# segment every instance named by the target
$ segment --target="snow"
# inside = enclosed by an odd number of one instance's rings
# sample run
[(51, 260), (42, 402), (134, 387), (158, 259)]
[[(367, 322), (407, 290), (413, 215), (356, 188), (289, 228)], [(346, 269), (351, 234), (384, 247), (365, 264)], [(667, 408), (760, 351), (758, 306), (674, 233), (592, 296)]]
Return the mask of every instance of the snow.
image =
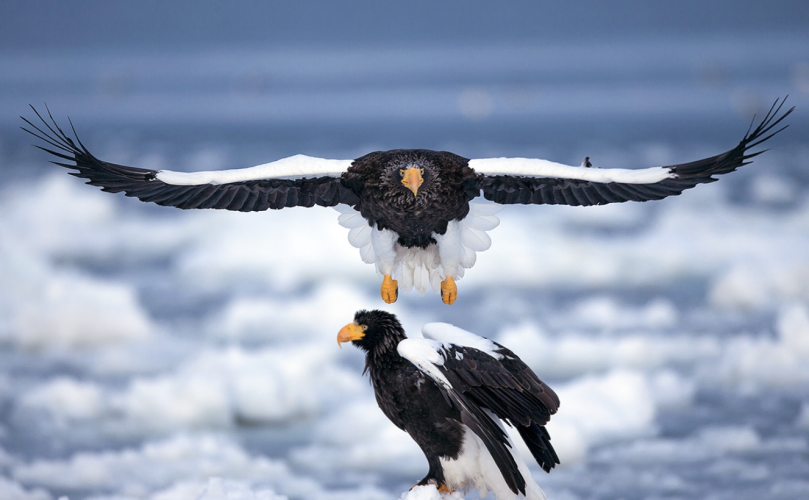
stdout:
[(460, 492), (439, 492), (435, 485), (429, 484), (430, 485), (416, 486), (404, 493), (399, 498), (399, 500), (460, 500), (464, 498)]
[(534, 322), (526, 322), (517, 325), (505, 327), (496, 338), (498, 342), (512, 350), (541, 377), (567, 377), (616, 368), (657, 369), (673, 363), (714, 360), (720, 355), (722, 347), (714, 338), (695, 338), (685, 335), (654, 336), (632, 333), (613, 338), (570, 333), (561, 337), (552, 337)]
[(802, 304), (792, 304), (784, 306), (778, 314), (775, 328), (779, 337), (774, 339), (769, 337), (740, 337), (729, 343), (719, 360), (717, 366), (705, 368), (707, 372), (712, 372), (711, 368), (715, 368), (715, 375), (725, 383), (734, 385), (768, 387), (799, 387), (809, 383), (809, 308)]
[[(809, 205), (805, 201), (793, 210), (777, 217), (751, 207), (729, 205), (723, 202), (722, 182), (710, 187), (700, 186), (679, 197), (656, 202), (660, 209), (654, 216), (654, 224), (642, 232), (600, 237), (596, 234), (583, 234), (571, 228), (599, 229), (600, 212), (614, 213), (612, 206), (576, 207), (544, 206), (541, 213), (533, 207), (508, 206), (499, 215), (501, 222), (491, 249), (481, 256), (473, 271), (466, 274), (465, 286), (484, 287), (495, 283), (528, 286), (594, 286), (658, 284), (689, 276), (713, 278), (716, 271), (765, 265), (764, 269), (783, 269), (779, 274), (783, 281), (769, 285), (778, 292), (777, 298), (804, 298), (806, 257), (802, 249), (809, 245)], [(649, 204), (636, 204), (624, 210), (630, 212), (649, 210)], [(745, 282), (738, 293), (746, 293), (753, 283)], [(756, 274), (766, 280), (766, 272)], [(790, 277), (791, 270), (800, 272)]]
[[(659, 438), (642, 439), (629, 444), (622, 445), (595, 453), (593, 459), (597, 461), (621, 460), (631, 463), (642, 463), (648, 461), (667, 463), (701, 462), (722, 457), (734, 457), (741, 458), (756, 453), (765, 453), (774, 454), (792, 452), (802, 453), (809, 448), (806, 438), (789, 440), (763, 439), (752, 426), (720, 426), (703, 428), (682, 440)], [(721, 468), (729, 462), (718, 462)]]
[(371, 471), (398, 474), (406, 474), (413, 478), (422, 477), (426, 470), (426, 461), (422, 452), (413, 440), (404, 432), (397, 428), (384, 416), (372, 396), (348, 404), (316, 424), (313, 430), (314, 444), (296, 449), (291, 453), (291, 460), (298, 466), (324, 473), (331, 471)]
[(659, 329), (675, 326), (679, 315), (675, 305), (666, 299), (659, 298), (651, 300), (641, 307), (633, 308), (620, 303), (611, 297), (603, 296), (595, 296), (583, 300), (575, 305), (564, 318), (565, 325), (571, 326), (597, 327), (611, 330), (632, 328), (637, 329)]
[(244, 484), (231, 482), (226, 483), (220, 478), (210, 478), (205, 489), (197, 500), (287, 500), (288, 497), (276, 494), (271, 490), (262, 490), (255, 493)]
[(702, 374), (707, 385), (718, 383), (731, 385), (750, 384), (765, 387), (796, 387), (809, 381), (807, 366), (809, 359), (809, 307), (800, 303), (792, 303), (783, 307), (778, 313), (774, 327), (778, 337), (741, 332), (721, 342), (714, 338), (698, 338), (677, 334), (657, 337), (639, 334), (627, 334), (616, 338), (606, 337), (598, 338), (571, 333), (561, 338), (552, 338), (536, 324), (530, 322), (504, 328), (496, 340), (513, 350), (542, 377), (555, 376), (571, 376), (597, 370), (620, 368), (655, 370), (674, 363), (694, 366)]
[(40, 459), (11, 468), (14, 479), (25, 483), (70, 490), (86, 489), (91, 488), (121, 495), (142, 496), (173, 485), (178, 481), (203, 480), (213, 476), (225, 476), (251, 484), (270, 484), (285, 494), (316, 496), (322, 491), (315, 481), (294, 475), (283, 462), (250, 455), (236, 443), (226, 437), (212, 434), (188, 435), (181, 434), (158, 441), (148, 442), (138, 448), (129, 448), (117, 451), (93, 452), (80, 452), (66, 459)]
[(363, 386), (360, 376), (336, 365), (332, 360), (337, 354), (330, 344), (307, 344), (250, 351), (235, 347), (219, 351), (203, 351), (172, 372), (155, 376), (134, 376), (127, 386), (116, 390), (103, 388), (96, 384), (58, 377), (18, 397), (20, 406), (24, 408), (45, 411), (58, 419), (92, 421), (105, 426), (140, 434), (183, 428), (228, 427), (239, 421), (257, 423), (281, 423), (303, 418), (310, 418), (337, 399), (358, 392)]
[(804, 429), (809, 429), (809, 402), (805, 402), (802, 406), (799, 414), (794, 424), (799, 428)]
[(0, 469), (4, 469), (8, 467), (14, 463), (14, 460), (4, 449), (0, 448)]
[(45, 490), (41, 488), (27, 489), (15, 481), (4, 477), (0, 476), (0, 498), (7, 500), (53, 500), (53, 497)]
[(711, 285), (708, 298), (711, 303), (719, 307), (752, 309), (770, 307), (787, 301), (809, 301), (809, 266), (804, 262), (791, 260), (776, 260), (769, 262), (746, 262), (735, 265), (717, 277)]
[[(346, 322), (352, 311), (360, 310), (367, 305), (370, 299), (363, 289), (335, 281), (326, 281), (304, 296), (293, 299), (268, 295), (241, 295), (233, 298), (211, 322), (207, 329), (212, 337), (234, 340), (271, 341), (297, 343), (303, 340), (324, 340), (334, 338), (336, 327)], [(310, 311), (318, 311), (318, 315), (313, 315)]]
[[(642, 373), (623, 370), (616, 370), (599, 377), (587, 376), (554, 389), (561, 401), (560, 410), (552, 418), (547, 428), (552, 437), (552, 443), (565, 467), (585, 459), (590, 448), (606, 443), (654, 434), (654, 421), (657, 409), (648, 380)], [(513, 439), (525, 457), (530, 455), (517, 436)]]
[(98, 417), (103, 411), (103, 392), (99, 385), (91, 382), (83, 382), (63, 376), (59, 376), (22, 395), (18, 400), (18, 404), (24, 407), (45, 411), (58, 418), (82, 420)]
[(8, 340), (23, 347), (38, 348), (50, 345), (63, 345), (69, 347), (91, 347), (107, 344), (146, 339), (152, 328), (149, 320), (139, 305), (133, 289), (127, 286), (67, 274), (60, 276), (51, 276), (32, 292), (36, 296), (18, 308), (12, 320), (12, 333)]
[[(17, 415), (52, 437), (76, 425), (144, 440), (142, 447), (96, 452), (77, 451), (67, 459), (20, 459), (7, 452), (0, 466), (9, 472), (12, 487), (35, 499), (51, 488), (93, 490), (98, 498), (198, 498), (201, 494), (241, 496), (292, 495), (284, 480), (261, 482), (249, 470), (271, 465), (305, 472), (317, 499), (338, 494), (312, 478), (335, 481), (342, 476), (353, 495), (384, 476), (414, 483), (427, 467), (419, 448), (381, 414), (361, 373), (358, 355), (334, 347), (333, 335), (357, 310), (375, 302), (378, 283), (354, 253), (330, 211), (247, 215), (248, 221), (217, 213), (187, 213), (149, 220), (137, 211), (123, 212), (103, 194), (50, 177), (11, 189), (2, 202), (14, 216), (1, 219), (0, 228), (14, 238), (0, 238), (0, 272), (16, 288), (0, 288), (0, 335), (7, 349), (20, 349), (46, 364), (40, 353), (68, 349), (58, 356), (80, 371), (72, 374), (46, 373), (24, 383), (4, 372), (0, 393)], [(537, 232), (527, 273), (487, 276), (483, 258), (464, 282), (472, 292), (474, 276), (521, 287), (534, 268), (533, 286), (554, 284), (548, 273), (607, 286), (613, 278), (629, 283), (674, 280), (682, 273), (707, 277), (705, 308), (736, 316), (752, 310), (774, 311), (764, 326), (721, 334), (695, 335), (688, 330), (700, 315), (662, 292), (631, 302), (607, 289), (574, 298), (561, 307), (500, 317), (491, 337), (514, 351), (557, 391), (563, 404), (548, 426), (563, 466), (538, 482), (553, 497), (555, 478), (615, 455), (645, 463), (696, 457), (711, 461), (713, 474), (741, 474), (734, 442), (752, 452), (780, 449), (795, 454), (806, 441), (775, 441), (749, 426), (699, 430), (681, 439), (657, 437), (661, 411), (688, 411), (699, 391), (720, 387), (775, 391), (799, 389), (809, 381), (809, 324), (803, 275), (804, 256), (788, 249), (801, 244), (804, 206), (765, 224), (764, 215), (700, 199), (707, 206), (664, 205), (650, 229), (619, 237), (575, 236), (570, 223), (633, 229), (643, 219), (632, 205), (589, 217), (550, 211), (528, 220), (513, 206), (500, 213), (503, 222), (488, 256), (497, 250), (499, 240), (515, 246), (505, 263), (527, 258), (519, 244), (529, 230)], [(101, 276), (78, 265), (63, 265), (62, 258), (147, 259), (172, 255), (163, 278), (183, 289), (226, 291), (220, 306), (202, 311), (180, 330), (195, 336), (180, 340), (141, 302), (139, 284), (124, 275)], [(205, 432), (235, 432), (243, 425), (268, 426), (304, 425), (314, 430), (276, 460), (249, 454), (237, 468), (221, 462), (210, 469), (194, 464), (189, 455), (159, 481), (143, 456), (147, 447), (168, 447), (173, 440), (208, 442), (213, 438), (224, 452), (242, 450), (234, 442)], [(25, 195), (51, 193), (55, 213), (62, 204), (83, 212), (64, 215), (55, 226), (45, 215), (33, 216), (20, 209)], [(443, 317), (404, 298), (389, 308), (399, 314), (410, 336), (418, 336), (420, 325)], [(725, 259), (727, 251), (707, 243), (719, 223), (746, 249)], [(697, 228), (700, 236), (686, 245), (674, 244), (662, 232)], [(578, 245), (599, 246), (592, 262), (575, 255)], [(636, 276), (637, 269), (670, 258), (664, 266), (649, 268), (652, 278)], [(393, 496), (388, 487), (366, 490), (367, 498)], [(796, 429), (806, 429), (806, 409), (790, 420)], [(754, 241), (741, 228), (752, 222), (752, 230), (769, 234)], [(525, 225), (516, 241), (501, 231)], [(568, 258), (561, 249), (574, 253), (575, 270), (565, 267)], [(275, 244), (278, 238), (301, 244), (284, 249)], [(532, 464), (523, 443), (515, 437), (517, 447)], [(746, 477), (765, 477), (754, 466)], [(322, 245), (330, 247), (330, 259), (323, 259)], [(105, 481), (89, 473), (104, 470)], [(631, 255), (646, 244), (642, 257)], [(300, 224), (314, 229), (301, 235)], [(208, 483), (217, 474), (223, 482)]]
[(31, 349), (54, 345), (69, 347), (90, 347), (144, 339), (148, 337), (153, 327), (138, 302), (135, 291), (131, 286), (88, 277), (74, 272), (52, 269), (42, 256), (33, 253), (10, 237), (0, 239), (0, 273), (4, 286), (0, 291), (0, 343), (8, 343)]
[[(230, 213), (215, 211), (204, 211), (188, 214), (189, 222), (198, 225), (194, 243), (177, 256), (176, 274), (190, 286), (204, 290), (241, 290), (247, 287), (265, 288), (269, 286), (272, 291), (291, 291), (306, 283), (330, 279), (352, 281), (355, 277), (368, 282), (376, 282), (375, 273), (357, 257), (350, 245), (346, 243), (344, 230), (336, 223), (334, 210), (308, 209), (254, 213)], [(296, 242), (292, 246), (278, 242)]]
[[(809, 406), (809, 207), (805, 171), (805, 94), (797, 93), (792, 125), (751, 166), (666, 201), (596, 207), (536, 207), (483, 205), (472, 229), (487, 232), (500, 219), (490, 245), (460, 282), (458, 302), (448, 308), (434, 296), (403, 293), (394, 305), (379, 301), (379, 278), (346, 239), (345, 215), (322, 207), (248, 214), (172, 210), (105, 193), (67, 175), (10, 133), (0, 143), (0, 450), (0, 498), (123, 500), (267, 499), (360, 500), (440, 497), (433, 487), (409, 489), (428, 469), (423, 454), (408, 435), (393, 426), (377, 408), (358, 349), (337, 349), (333, 337), (358, 309), (384, 308), (397, 314), (412, 339), (425, 324), (440, 322), (493, 339), (514, 351), (560, 395), (561, 406), (548, 427), (563, 463), (548, 475), (531, 465), (536, 482), (555, 500), (712, 497), (790, 499), (807, 497)], [(585, 155), (602, 167), (639, 167), (681, 162), (718, 153), (738, 141), (751, 115), (736, 112), (737, 89), (752, 89), (763, 103), (792, 84), (784, 79), (807, 55), (809, 44), (759, 39), (698, 52), (748, 79), (705, 89), (694, 83), (693, 41), (604, 47), (503, 47), (353, 51), (226, 51), (217, 54), (31, 55), (32, 60), (0, 56), (0, 78), (16, 89), (0, 96), (1, 120), (17, 119), (20, 95), (57, 86), (87, 146), (103, 159), (155, 169), (217, 169), (310, 151), (317, 156), (347, 158), (401, 144), (400, 129), (366, 119), (418, 118), (412, 147), (433, 147), (475, 157), (528, 156), (578, 164)], [(496, 76), (483, 90), (490, 106), (475, 132), (453, 125), (462, 88), (445, 82), (482, 66)], [(216, 93), (247, 68), (274, 68), (282, 89), (256, 100)], [(98, 100), (98, 84), (109, 64), (144, 75), (127, 98)], [(526, 57), (565, 80), (543, 83), (522, 70)], [(424, 80), (419, 89), (390, 88), (391, 70)], [(322, 70), (341, 85), (298, 85)], [(197, 136), (193, 124), (211, 123), (218, 142)], [(317, 130), (332, 119), (339, 134), (325, 139)], [(612, 81), (623, 78), (612, 91), (590, 83)], [(698, 139), (681, 124), (701, 123)], [(200, 92), (177, 93), (191, 81)], [(515, 446), (533, 463), (518, 437)], [(525, 131), (535, 120), (542, 132)]]

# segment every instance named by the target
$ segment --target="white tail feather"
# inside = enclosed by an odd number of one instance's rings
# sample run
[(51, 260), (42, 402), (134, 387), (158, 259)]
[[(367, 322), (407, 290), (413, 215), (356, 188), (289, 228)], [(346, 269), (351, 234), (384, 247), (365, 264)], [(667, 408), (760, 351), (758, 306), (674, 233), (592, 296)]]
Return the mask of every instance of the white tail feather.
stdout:
[[(465, 492), (471, 489), (478, 490), (482, 499), (491, 490), (497, 500), (546, 500), (545, 494), (533, 479), (529, 469), (518, 453), (509, 439), (511, 446), (509, 450), (526, 482), (526, 495), (516, 494), (510, 490), (494, 460), (479, 437), (467, 427), (462, 425), (464, 433), (461, 451), (456, 460), (440, 458), (447, 485)], [(496, 417), (492, 416), (498, 423), (502, 429), (502, 424)]]

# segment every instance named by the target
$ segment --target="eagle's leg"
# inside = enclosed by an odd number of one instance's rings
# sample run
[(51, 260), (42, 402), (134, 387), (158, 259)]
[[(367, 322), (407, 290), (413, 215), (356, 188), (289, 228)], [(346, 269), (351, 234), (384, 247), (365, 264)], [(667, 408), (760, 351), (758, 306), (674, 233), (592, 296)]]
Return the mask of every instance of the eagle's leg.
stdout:
[(442, 467), (438, 456), (431, 456), (427, 455), (429, 470), (426, 476), (414, 486), (423, 486), (429, 484), (433, 484), (437, 487), (439, 491), (451, 491), (445, 482), (443, 467)]
[(384, 301), (389, 304), (393, 303), (397, 300), (398, 294), (398, 281), (392, 279), (396, 256), (395, 244), (398, 239), (398, 235), (394, 231), (387, 229), (380, 230), (374, 225), (371, 235), (371, 241), (376, 258), (376, 266), (378, 271), (384, 276), (381, 288), (381, 296)]
[(461, 278), (460, 260), (463, 253), (463, 249), (461, 241), (461, 229), (460, 222), (456, 220), (452, 220), (447, 224), (447, 228), (444, 234), (433, 233), (432, 235), (437, 244), (440, 262), (445, 278), (440, 285), (440, 291), (443, 303), (450, 305), (454, 303), (457, 298), (457, 287), (455, 283), (455, 277)]
[(381, 296), (384, 301), (389, 304), (393, 303), (397, 300), (398, 296), (398, 281), (392, 279), (391, 275), (385, 274), (383, 280), (381, 287)]
[(441, 282), (441, 295), (442, 301), (446, 304), (450, 305), (454, 303), (457, 297), (457, 287), (454, 280), (451, 276), (447, 276), (447, 278)]

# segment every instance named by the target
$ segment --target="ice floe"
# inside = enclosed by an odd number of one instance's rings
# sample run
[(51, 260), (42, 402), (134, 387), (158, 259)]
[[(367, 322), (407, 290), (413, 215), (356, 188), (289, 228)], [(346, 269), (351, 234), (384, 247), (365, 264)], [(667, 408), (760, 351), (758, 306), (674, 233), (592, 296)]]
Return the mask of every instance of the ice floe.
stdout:
[(124, 388), (107, 388), (93, 382), (82, 382), (64, 377), (59, 377), (33, 388), (19, 397), (18, 401), (22, 409), (45, 411), (57, 419), (94, 421), (99, 425), (115, 428), (121, 432), (146, 433), (182, 428), (227, 427), (239, 422), (264, 423), (284, 423), (296, 418), (312, 418), (331, 403), (356, 394), (365, 387), (359, 375), (337, 365), (333, 360), (338, 351), (335, 346), (318, 343), (279, 347), (250, 351), (237, 347), (202, 352), (179, 367), (175, 372), (152, 376), (134, 376)]
[[(213, 434), (189, 435), (180, 434), (160, 441), (149, 442), (137, 448), (129, 448), (117, 451), (81, 452), (62, 460), (40, 459), (13, 467), (11, 476), (21, 483), (70, 490), (86, 490), (107, 491), (110, 498), (161, 498), (196, 499), (204, 495), (244, 498), (250, 498), (251, 488), (258, 490), (255, 494), (262, 500), (268, 495), (318, 499), (349, 498), (351, 494), (360, 499), (372, 499), (383, 498), (381, 491), (366, 487), (342, 491), (328, 492), (315, 480), (295, 474), (281, 461), (250, 454), (228, 437)], [(209, 481), (211, 477), (229, 478), (227, 481)]]

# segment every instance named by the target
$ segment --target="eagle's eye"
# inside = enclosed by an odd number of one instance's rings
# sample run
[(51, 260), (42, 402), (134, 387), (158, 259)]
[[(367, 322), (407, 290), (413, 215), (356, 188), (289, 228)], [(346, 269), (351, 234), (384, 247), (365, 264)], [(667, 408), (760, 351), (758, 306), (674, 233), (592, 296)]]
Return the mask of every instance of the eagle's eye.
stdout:
[(361, 325), (363, 331), (367, 331), (368, 328), (367, 325)]
[(400, 175), (403, 179), (405, 175), (405, 171), (402, 169), (400, 169)]
[(422, 175), (423, 177), (424, 172), (424, 168), (419, 168), (420, 175)]

